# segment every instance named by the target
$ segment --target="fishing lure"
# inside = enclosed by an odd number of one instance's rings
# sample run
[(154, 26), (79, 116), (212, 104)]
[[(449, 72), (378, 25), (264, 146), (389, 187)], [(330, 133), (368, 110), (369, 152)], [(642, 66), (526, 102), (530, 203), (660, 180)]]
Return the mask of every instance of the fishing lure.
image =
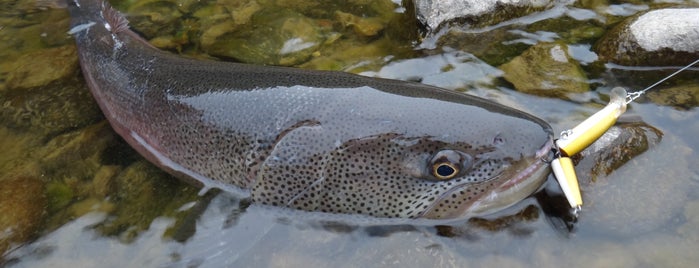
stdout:
[(611, 91), (609, 104), (602, 109), (571, 129), (563, 131), (555, 143), (557, 150), (555, 157), (551, 162), (551, 166), (554, 174), (564, 194), (575, 214), (581, 209), (583, 202), (576, 174), (570, 156), (577, 154), (602, 136), (616, 121), (626, 110), (628, 104), (632, 102), (652, 88), (683, 71), (699, 63), (699, 58), (697, 60), (671, 74), (648, 87), (640, 91), (628, 93), (624, 88), (616, 87)]

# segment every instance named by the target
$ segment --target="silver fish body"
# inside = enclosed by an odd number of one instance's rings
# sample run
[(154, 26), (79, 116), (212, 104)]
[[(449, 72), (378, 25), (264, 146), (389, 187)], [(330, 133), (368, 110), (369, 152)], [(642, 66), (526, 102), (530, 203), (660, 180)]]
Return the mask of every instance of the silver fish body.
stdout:
[(311, 211), (405, 218), (450, 219), (491, 212), (511, 205), (531, 194), (540, 186), (548, 172), (548, 166), (541, 159), (550, 151), (553, 132), (547, 123), (531, 115), (479, 98), (417, 83), (365, 77), (341, 72), (307, 70), (188, 59), (156, 49), (128, 29), (125, 19), (105, 3), (95, 0), (75, 0), (68, 5), (72, 18), (72, 33), (77, 43), (82, 70), (93, 95), (112, 126), (131, 146), (150, 161), (174, 175), (210, 187), (241, 189), (256, 203)]

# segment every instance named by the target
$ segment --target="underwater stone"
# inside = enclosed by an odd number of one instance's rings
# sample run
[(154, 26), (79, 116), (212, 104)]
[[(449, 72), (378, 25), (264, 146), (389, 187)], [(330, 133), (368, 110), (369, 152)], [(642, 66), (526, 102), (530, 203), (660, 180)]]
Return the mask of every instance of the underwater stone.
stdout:
[(3, 107), (0, 111), (0, 123), (18, 131), (26, 131), (36, 135), (51, 137), (55, 135), (83, 127), (96, 122), (104, 117), (83, 81), (78, 76), (76, 65), (69, 78), (51, 82), (43, 86), (23, 89), (8, 89), (3, 96)]
[(92, 184), (92, 194), (100, 198), (106, 198), (114, 192), (116, 183), (115, 178), (121, 170), (121, 166), (115, 165), (106, 165), (100, 167), (96, 172), (93, 179)]
[(671, 106), (684, 109), (690, 109), (699, 106), (699, 84), (689, 84), (685, 85), (679, 85), (667, 88), (663, 88), (658, 90), (649, 91), (647, 95), (648, 99), (657, 104)]
[[(325, 40), (318, 25), (315, 21), (291, 10), (261, 11), (252, 16), (252, 28), (246, 29), (239, 29), (234, 32), (219, 34), (214, 42), (204, 48), (209, 54), (220, 57), (233, 58), (242, 62), (255, 64), (291, 66), (301, 63), (309, 59)], [(234, 30), (226, 28), (222, 31)]]
[(525, 51), (520, 55), (514, 58), (509, 62), (502, 65), (499, 68), (504, 71), (504, 78), (511, 83), (519, 91), (531, 94), (545, 96), (561, 98), (565, 98), (567, 93), (580, 93), (589, 91), (589, 85), (585, 74), (577, 62), (568, 53), (568, 49), (565, 44), (553, 43), (538, 43)]
[(4, 255), (7, 250), (14, 246), (19, 245), (27, 241), (33, 237), (42, 225), (46, 204), (46, 198), (43, 192), (44, 185), (40, 178), (34, 174), (28, 175), (21, 173), (24, 175), (9, 175), (0, 178), (0, 256)]
[(669, 8), (650, 11), (627, 19), (606, 33), (594, 46), (602, 61), (608, 61), (623, 65), (638, 66), (661, 66), (684, 65), (699, 57), (699, 8)]
[(14, 70), (7, 75), (7, 89), (29, 88), (46, 85), (50, 82), (57, 80), (64, 79), (75, 73), (78, 68), (78, 59), (75, 45), (67, 45), (59, 47), (44, 49), (21, 56), (14, 64)]
[(660, 143), (663, 133), (659, 130), (642, 122), (634, 122), (632, 123), (623, 123), (613, 126), (591, 145), (578, 154), (572, 157), (576, 164), (576, 169), (582, 171), (581, 183), (592, 183), (598, 179), (608, 175), (634, 158)]
[(40, 155), (43, 165), (52, 170), (61, 170), (68, 166), (73, 167), (70, 172), (75, 173), (81, 168), (85, 169), (83, 172), (87, 174), (93, 174), (98, 169), (101, 155), (107, 146), (115, 140), (115, 134), (106, 122), (102, 122), (85, 128), (64, 134), (58, 136), (49, 141), (44, 148), (37, 152)]
[(355, 33), (359, 34), (360, 36), (369, 37), (378, 35), (385, 28), (385, 24), (380, 18), (374, 17), (368, 18), (357, 16), (353, 14), (339, 11), (335, 11), (335, 16), (336, 20), (340, 22), (343, 26), (348, 27), (352, 27)]

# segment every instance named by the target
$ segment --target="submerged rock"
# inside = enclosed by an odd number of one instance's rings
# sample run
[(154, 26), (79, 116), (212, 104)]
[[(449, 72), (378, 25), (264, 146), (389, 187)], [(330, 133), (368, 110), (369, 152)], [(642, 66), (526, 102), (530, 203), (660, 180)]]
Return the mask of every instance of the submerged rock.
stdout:
[(416, 0), (415, 5), (418, 17), (425, 25), (431, 29), (436, 30), (445, 24), (452, 23), (463, 24), (475, 27), (480, 27), (488, 25), (492, 25), (551, 7), (555, 1), (547, 0), (484, 0), (449, 0), (445, 1), (429, 0)]
[(514, 58), (509, 62), (502, 65), (499, 68), (504, 71), (504, 78), (508, 81), (513, 84), (516, 89), (523, 92), (537, 95), (561, 98), (565, 98), (568, 93), (580, 93), (589, 91), (589, 85), (585, 74), (581, 68), (578, 62), (571, 58), (568, 51), (568, 47), (564, 44), (558, 43), (538, 43), (525, 51), (521, 55)]
[(151, 38), (166, 33), (171, 33), (175, 32), (178, 24), (176, 23), (183, 15), (179, 8), (183, 4), (176, 1), (150, 0), (146, 0), (144, 1), (134, 1), (133, 3), (126, 12), (132, 28), (137, 29), (139, 33), (147, 38)]
[[(50, 136), (79, 128), (96, 122), (103, 117), (101, 112), (84, 83), (77, 75), (76, 70), (71, 68), (72, 75), (68, 78), (52, 82), (44, 86), (22, 89), (9, 89), (0, 95), (3, 106), (0, 110), (0, 124), (22, 131), (30, 131), (35, 134), (45, 136)], [(44, 83), (44, 78), (30, 78), (30, 80), (36, 81), (40, 80)]]
[(601, 61), (608, 61), (623, 65), (640, 66), (663, 66), (686, 65), (699, 57), (699, 8), (666, 8), (647, 12), (643, 14), (631, 17), (625, 20), (606, 33), (595, 45), (595, 51), (599, 54)]
[(653, 102), (658, 104), (671, 106), (684, 109), (690, 109), (699, 106), (699, 84), (689, 84), (685, 85), (681, 85), (650, 91), (647, 94), (647, 98)]
[(612, 127), (601, 137), (586, 149), (573, 157), (573, 159), (576, 163), (576, 169), (584, 171), (584, 175), (580, 178), (582, 184), (588, 184), (597, 181), (597, 179), (608, 175), (635, 157), (645, 152), (659, 143), (662, 138), (663, 134), (660, 130), (641, 122), (620, 124)]
[(370, 37), (378, 35), (386, 27), (385, 23), (380, 18), (376, 17), (372, 17), (368, 18), (357, 16), (353, 14), (339, 11), (336, 11), (335, 15), (335, 19), (339, 22), (345, 27), (351, 27), (354, 31), (357, 34), (364, 37)]
[(189, 186), (183, 182), (171, 176), (144, 160), (140, 160), (123, 169), (114, 179), (112, 198), (118, 205), (113, 208), (113, 217), (99, 225), (100, 231), (107, 235), (117, 235), (125, 241), (130, 241), (137, 236), (139, 232), (148, 229), (154, 219), (161, 216), (174, 216), (184, 204), (197, 199), (197, 188)]
[(14, 62), (14, 66), (13, 71), (8, 74), (7, 81), (7, 85), (8, 89), (25, 88), (30, 88), (39, 86), (43, 86), (53, 81), (68, 78), (78, 69), (78, 59), (75, 45), (72, 44), (59, 47), (40, 50), (22, 56)]
[(46, 198), (43, 192), (43, 181), (35, 174), (23, 172), (18, 174), (6, 175), (0, 178), (0, 265), (1, 263), (1, 256), (8, 250), (27, 241), (36, 235), (43, 222), (43, 215), (45, 214)]
[(285, 9), (272, 11), (261, 11), (252, 16), (251, 23), (252, 29), (238, 31), (222, 34), (210, 45), (203, 48), (211, 55), (222, 57), (231, 58), (248, 63), (271, 65), (296, 65), (309, 59), (313, 53), (317, 51), (325, 39), (320, 26), (313, 20), (291, 10)]

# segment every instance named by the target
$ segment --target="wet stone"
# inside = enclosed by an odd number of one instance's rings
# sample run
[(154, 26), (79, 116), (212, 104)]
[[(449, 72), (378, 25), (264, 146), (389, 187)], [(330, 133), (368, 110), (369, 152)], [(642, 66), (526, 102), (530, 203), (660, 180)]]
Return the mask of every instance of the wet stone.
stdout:
[(687, 84), (685, 85), (680, 85), (667, 88), (660, 88), (657, 90), (649, 91), (647, 94), (647, 98), (653, 102), (658, 104), (671, 106), (683, 109), (690, 109), (699, 106), (699, 84)]
[(287, 66), (299, 64), (309, 59), (312, 55), (323, 43), (325, 38), (318, 24), (313, 20), (291, 10), (285, 9), (283, 10), (267, 10), (256, 13), (252, 18), (252, 29), (242, 30), (224, 34), (218, 37), (214, 43), (204, 48), (211, 55), (220, 57), (231, 58), (248, 63), (271, 65), (283, 65)]
[(2, 107), (0, 111), (0, 123), (13, 128), (24, 131), (28, 130), (35, 134), (50, 136), (83, 127), (94, 123), (103, 118), (102, 114), (87, 88), (85, 87), (84, 82), (80, 81), (77, 73), (73, 73), (70, 78), (52, 82), (47, 85), (28, 89), (17, 89), (0, 92), (0, 99)]
[(538, 1), (492, 0), (449, 0), (445, 1), (431, 0), (419, 0), (415, 2), (418, 18), (430, 29), (436, 30), (446, 24), (450, 23), (475, 27), (480, 27), (492, 25), (551, 7), (555, 1), (544, 0)]
[(7, 174), (0, 177), (0, 256), (4, 255), (7, 250), (26, 242), (35, 236), (42, 224), (46, 206), (46, 198), (43, 192), (44, 185), (41, 179), (33, 174)]
[(372, 17), (374, 18), (365, 18), (354, 15), (346, 12), (336, 11), (336, 20), (340, 22), (343, 26), (352, 28), (354, 32), (361, 36), (366, 37), (370, 37), (378, 35), (385, 28), (385, 24), (382, 22), (380, 18)]
[(92, 194), (100, 198), (106, 198), (114, 192), (116, 183), (114, 179), (121, 170), (121, 166), (115, 165), (106, 165), (100, 167), (95, 174), (92, 183)]
[(580, 178), (581, 183), (590, 183), (595, 181), (599, 178), (606, 176), (632, 159), (637, 156), (656, 146), (662, 139), (663, 133), (659, 130), (642, 122), (618, 124), (612, 127), (600, 138), (587, 148), (571, 158), (575, 161), (577, 171), (585, 175)]
[(128, 14), (128, 18), (130, 26), (135, 29), (141, 34), (147, 38), (152, 38), (157, 36), (176, 32), (177, 23), (182, 14), (178, 8), (180, 5), (175, 1), (151, 0), (144, 1), (134, 1), (134, 4), (130, 6), (125, 13)]
[(10, 89), (30, 88), (34, 87), (43, 86), (53, 81), (67, 78), (74, 74), (78, 68), (78, 59), (75, 45), (66, 45), (60, 47), (45, 49), (24, 55), (18, 58), (14, 63), (13, 71), (8, 74), (6, 86)]
[(695, 59), (699, 58), (699, 8), (667, 8), (665, 9), (653, 10), (627, 19), (606, 33), (595, 45), (595, 51), (599, 54), (601, 61), (607, 61), (622, 65), (637, 66), (671, 66), (686, 65)]
[(123, 169), (114, 179), (115, 185), (115, 190), (111, 200), (119, 204), (115, 207), (111, 208), (113, 217), (99, 226), (100, 231), (107, 235), (118, 235), (123, 241), (131, 241), (142, 231), (147, 229), (155, 218), (162, 216), (174, 216), (177, 210), (187, 203), (197, 199), (198, 189), (187, 185), (154, 166), (144, 160), (140, 160)]
[(562, 98), (566, 98), (567, 94), (574, 93), (581, 93), (589, 91), (589, 85), (585, 74), (578, 63), (569, 55), (568, 48), (565, 44), (555, 43), (539, 43), (524, 51), (521, 55), (514, 58), (509, 62), (502, 65), (499, 68), (504, 71), (504, 77), (508, 82), (512, 83), (517, 90), (526, 93), (543, 96)]
[[(85, 128), (58, 136), (49, 141), (46, 146), (37, 152), (44, 166), (50, 171), (63, 172), (68, 172), (72, 174), (84, 173), (77, 177), (86, 178), (91, 178), (100, 165), (101, 155), (107, 146), (115, 140), (116, 136), (106, 122), (102, 122)], [(73, 167), (69, 170), (64, 169), (68, 166)]]

